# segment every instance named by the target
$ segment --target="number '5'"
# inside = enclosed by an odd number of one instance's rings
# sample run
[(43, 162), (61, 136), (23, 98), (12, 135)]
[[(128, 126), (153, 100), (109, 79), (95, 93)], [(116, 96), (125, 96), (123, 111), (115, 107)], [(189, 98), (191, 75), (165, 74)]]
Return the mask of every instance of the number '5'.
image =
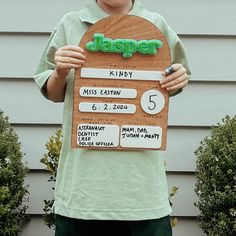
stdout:
[(154, 110), (156, 107), (157, 106), (155, 101), (153, 97), (158, 96), (156, 95), (150, 95), (149, 98), (149, 103), (153, 104), (152, 105), (152, 107), (150, 106), (148, 106), (149, 110)]

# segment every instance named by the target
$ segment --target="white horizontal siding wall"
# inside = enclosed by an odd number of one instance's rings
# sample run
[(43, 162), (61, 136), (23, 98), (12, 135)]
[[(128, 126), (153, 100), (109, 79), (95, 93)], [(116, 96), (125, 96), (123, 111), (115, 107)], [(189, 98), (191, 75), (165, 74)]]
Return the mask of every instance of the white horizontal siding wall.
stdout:
[[(236, 0), (223, 1), (219, 0), (181, 0), (177, 1), (167, 0), (143, 0), (145, 6), (162, 14), (179, 35), (184, 43), (187, 52), (193, 75), (189, 85), (179, 97), (171, 98), (166, 163), (167, 175), (170, 188), (175, 185), (179, 187), (179, 192), (173, 199), (173, 215), (178, 217), (178, 225), (174, 229), (174, 236), (198, 236), (203, 235), (197, 223), (196, 217), (199, 211), (192, 205), (196, 199), (194, 191), (195, 178), (194, 174), (195, 166), (195, 158), (194, 153), (203, 137), (209, 134), (210, 126), (220, 121), (226, 114), (234, 115), (236, 110), (236, 72), (235, 68), (236, 54)], [(43, 223), (41, 215), (43, 211), (43, 200), (51, 198), (53, 193), (50, 185), (47, 181), (48, 175), (40, 161), (45, 151), (45, 144), (48, 139), (62, 123), (62, 104), (55, 104), (44, 99), (38, 90), (32, 78), (41, 54), (50, 33), (64, 14), (69, 11), (82, 8), (88, 1), (76, 0), (23, 0), (19, 1), (9, 0), (0, 0), (0, 107), (9, 118), (19, 136), (28, 166), (30, 170), (25, 183), (30, 185), (30, 193), (28, 213), (32, 215), (32, 220), (25, 229), (21, 236), (53, 236), (53, 231), (48, 229)]]
[[(235, 36), (229, 36), (225, 37), (221, 36), (209, 36), (203, 35), (199, 36), (187, 35), (180, 35), (180, 36), (188, 53), (189, 64), (190, 62), (193, 75), (190, 81), (222, 81), (222, 76), (225, 81), (235, 81), (236, 73), (234, 68), (236, 59), (235, 51)], [(10, 32), (4, 33), (0, 31), (0, 47), (1, 55), (0, 59), (1, 67), (1, 72), (0, 77), (6, 78), (32, 78), (32, 74), (34, 73), (36, 67), (40, 56), (43, 50), (49, 36), (49, 33), (8, 33)], [(227, 64), (227, 68), (223, 67)], [(12, 66), (14, 66), (14, 70), (12, 70)], [(38, 55), (33, 57), (32, 55)]]
[[(145, 0), (143, 2), (146, 7), (162, 14), (179, 34), (208, 35), (236, 35), (236, 28), (234, 27), (236, 23), (235, 14), (236, 4), (235, 0), (227, 0), (227, 2), (219, 0), (181, 0), (177, 1), (169, 0)], [(76, 10), (81, 8), (85, 5), (87, 1), (77, 0), (49, 0), (23, 0), (19, 1), (11, 0), (1, 0), (0, 17), (0, 31), (9, 32), (48, 32), (53, 29), (60, 18), (67, 12), (71, 10)]]

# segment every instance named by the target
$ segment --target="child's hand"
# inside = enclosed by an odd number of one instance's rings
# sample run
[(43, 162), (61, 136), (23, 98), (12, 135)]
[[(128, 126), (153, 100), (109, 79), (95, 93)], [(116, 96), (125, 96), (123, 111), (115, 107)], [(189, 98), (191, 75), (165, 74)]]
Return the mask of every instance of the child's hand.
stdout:
[(77, 46), (65, 46), (60, 48), (56, 51), (54, 61), (56, 66), (55, 71), (57, 74), (59, 78), (65, 78), (69, 73), (70, 69), (77, 69), (83, 65), (85, 61), (85, 58), (84, 51), (81, 47)]
[(165, 77), (161, 80), (160, 81), (161, 88), (165, 89), (171, 93), (173, 93), (180, 89), (184, 87), (188, 84), (188, 77), (186, 69), (180, 64), (173, 64), (172, 67), (174, 72), (168, 75), (166, 71), (163, 71), (163, 76)]

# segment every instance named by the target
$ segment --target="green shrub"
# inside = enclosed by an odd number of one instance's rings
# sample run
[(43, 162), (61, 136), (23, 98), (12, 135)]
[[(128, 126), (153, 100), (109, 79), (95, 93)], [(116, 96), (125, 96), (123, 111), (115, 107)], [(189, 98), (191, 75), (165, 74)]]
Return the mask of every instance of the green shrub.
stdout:
[[(171, 198), (173, 198), (177, 193), (179, 189), (177, 186), (173, 186), (169, 195), (169, 201), (171, 208), (173, 205), (172, 201), (171, 203)], [(171, 226), (174, 227), (177, 225), (177, 217), (171, 217)]]
[(28, 194), (27, 188), (24, 184), (24, 178), (27, 172), (27, 168), (23, 165), (22, 160), (23, 155), (21, 151), (21, 146), (18, 140), (18, 136), (10, 125), (7, 116), (6, 118), (1, 110), (0, 113), (0, 236), (14, 236), (18, 235), (22, 231), (23, 227), (30, 218), (25, 214), (27, 207), (23, 202), (24, 197)]
[[(55, 182), (56, 180), (57, 170), (59, 157), (62, 144), (62, 133), (61, 129), (60, 129), (56, 131), (55, 135), (52, 135), (49, 139), (49, 141), (45, 144), (47, 152), (41, 160), (41, 163), (45, 164), (47, 169), (50, 173), (50, 177), (48, 181), (51, 182), (51, 181)], [(44, 216), (44, 220), (46, 224), (50, 228), (54, 228), (55, 222), (55, 216), (53, 206), (54, 202), (54, 198), (49, 200), (44, 200), (45, 205), (43, 211), (44, 209), (45, 214)], [(54, 186), (53, 189), (54, 191)]]
[(236, 159), (236, 116), (232, 118), (228, 117), (223, 119), (223, 123), (212, 127), (210, 136), (205, 138), (195, 153), (197, 157), (197, 164), (196, 175), (197, 179), (195, 191), (199, 198), (198, 202), (196, 204), (200, 211), (200, 226), (207, 235), (212, 236), (231, 236), (236, 235)]

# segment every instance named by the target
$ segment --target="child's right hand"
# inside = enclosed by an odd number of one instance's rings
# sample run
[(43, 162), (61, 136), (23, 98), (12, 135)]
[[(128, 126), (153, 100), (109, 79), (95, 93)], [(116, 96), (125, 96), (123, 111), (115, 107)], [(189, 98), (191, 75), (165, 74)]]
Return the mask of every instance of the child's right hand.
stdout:
[(70, 71), (70, 69), (77, 69), (81, 67), (85, 62), (85, 58), (84, 51), (81, 47), (77, 46), (65, 46), (60, 48), (56, 51), (54, 61), (56, 66), (55, 71), (58, 77), (61, 78), (66, 78)]

